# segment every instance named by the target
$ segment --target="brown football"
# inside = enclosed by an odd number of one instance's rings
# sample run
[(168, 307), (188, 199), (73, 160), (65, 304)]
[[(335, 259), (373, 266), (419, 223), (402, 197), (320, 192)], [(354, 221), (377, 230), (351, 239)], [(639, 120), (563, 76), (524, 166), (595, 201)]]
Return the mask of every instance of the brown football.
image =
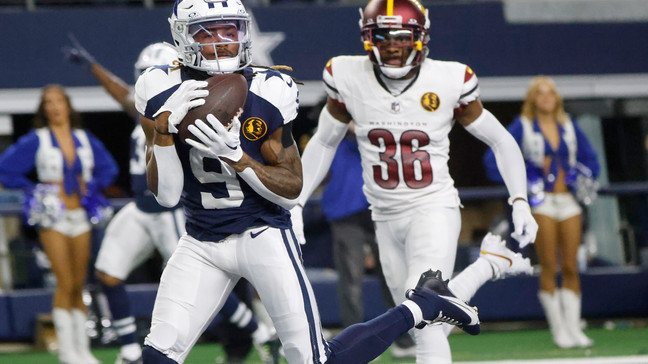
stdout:
[(209, 124), (206, 120), (207, 114), (213, 114), (223, 125), (228, 126), (232, 120), (245, 105), (248, 89), (246, 80), (241, 74), (235, 73), (229, 74), (221, 74), (215, 75), (207, 79), (209, 95), (205, 97), (205, 104), (189, 110), (187, 114), (183, 119), (178, 126), (178, 137), (183, 142), (188, 138), (198, 140), (192, 133), (188, 131), (188, 126), (194, 124), (196, 119), (200, 119)]

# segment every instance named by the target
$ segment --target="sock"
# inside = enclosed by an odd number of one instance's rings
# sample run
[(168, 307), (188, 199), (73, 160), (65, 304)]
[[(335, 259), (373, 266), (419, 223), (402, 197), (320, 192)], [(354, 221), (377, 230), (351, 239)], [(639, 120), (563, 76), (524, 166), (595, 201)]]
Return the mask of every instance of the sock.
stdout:
[(135, 334), (136, 330), (135, 319), (132, 315), (130, 307), (130, 302), (127, 293), (125, 289), (125, 285), (122, 283), (114, 286), (102, 285), (103, 290), (108, 302), (111, 311), (112, 319), (112, 324), (119, 336), (121, 345), (124, 346), (131, 344), (136, 343)]
[(435, 294), (429, 294), (424, 291), (418, 292), (414, 291), (409, 297), (409, 300), (404, 301), (402, 305), (408, 308), (413, 316), (414, 325), (418, 328), (422, 328), (420, 325), (426, 326), (423, 322), (425, 320), (433, 320), (439, 315), (440, 305), (440, 298)]
[[(448, 285), (449, 289), (454, 293), (456, 297), (468, 303), (480, 287), (493, 277), (493, 269), (488, 261), (484, 258), (480, 257), (456, 276), (449, 281)], [(445, 332), (446, 336), (450, 334), (454, 327), (454, 326), (447, 324), (443, 324), (443, 331)]]
[(416, 302), (409, 300), (407, 300), (402, 303), (402, 305), (408, 308), (411, 313), (413, 317), (413, 323), (416, 324), (420, 323), (424, 320), (422, 311), (419, 305), (415, 303)]
[(230, 293), (220, 312), (233, 324), (250, 334), (257, 330), (258, 324), (253, 313), (248, 306), (237, 297), (234, 293)]
[(480, 257), (456, 276), (449, 281), (448, 288), (460, 299), (467, 302), (471, 299), (480, 287), (493, 277), (493, 271), (489, 262), (485, 259)]
[(177, 364), (177, 362), (169, 358), (157, 350), (150, 346), (144, 346), (142, 352), (143, 364)]
[(389, 310), (383, 314), (367, 322), (352, 325), (345, 329), (328, 343), (330, 352), (329, 358), (326, 362), (331, 364), (356, 363), (367, 363), (379, 356), (383, 352), (401, 335), (406, 332), (414, 326), (414, 319), (409, 307), (404, 305), (399, 305)]
[(127, 344), (122, 346), (120, 350), (120, 355), (121, 353), (122, 358), (129, 360), (134, 361), (142, 357), (142, 349), (138, 343), (130, 343), (132, 344)]

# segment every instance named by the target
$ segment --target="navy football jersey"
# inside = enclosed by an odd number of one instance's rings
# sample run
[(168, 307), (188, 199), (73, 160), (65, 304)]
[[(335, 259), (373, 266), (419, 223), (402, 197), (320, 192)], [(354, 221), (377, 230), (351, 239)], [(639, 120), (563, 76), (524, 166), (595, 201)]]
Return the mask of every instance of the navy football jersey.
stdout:
[[(219, 159), (210, 157), (181, 141), (174, 135), (176, 149), (184, 171), (184, 185), (181, 201), (186, 213), (186, 230), (192, 236), (203, 241), (217, 241), (231, 234), (241, 233), (253, 226), (268, 225), (279, 228), (290, 228), (290, 215), (288, 211), (260, 196), (228, 165)], [(298, 114), (298, 90), (292, 78), (274, 70), (247, 67), (243, 72), (248, 82), (248, 94), (243, 113), (239, 118), (241, 122), (240, 140), (242, 149), (253, 159), (264, 164), (261, 154), (261, 146), (274, 131), (293, 120)], [(164, 67), (151, 68), (139, 78), (136, 87), (136, 104), (138, 111), (148, 118), (154, 120), (153, 116), (185, 79), (207, 79), (209, 75), (184, 67)]]

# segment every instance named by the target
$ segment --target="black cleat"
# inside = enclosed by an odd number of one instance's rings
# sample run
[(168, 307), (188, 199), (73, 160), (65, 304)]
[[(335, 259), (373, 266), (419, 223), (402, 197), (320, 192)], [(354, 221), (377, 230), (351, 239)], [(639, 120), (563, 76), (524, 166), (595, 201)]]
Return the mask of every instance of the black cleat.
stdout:
[(429, 270), (422, 274), (415, 289), (409, 289), (406, 293), (406, 297), (416, 303), (422, 310), (424, 320), (416, 325), (416, 328), (421, 329), (428, 325), (439, 323), (446, 323), (457, 326), (469, 334), (476, 335), (480, 333), (480, 323), (477, 308), (470, 306), (455, 296), (448, 288), (448, 280), (443, 281), (441, 271), (435, 271)]

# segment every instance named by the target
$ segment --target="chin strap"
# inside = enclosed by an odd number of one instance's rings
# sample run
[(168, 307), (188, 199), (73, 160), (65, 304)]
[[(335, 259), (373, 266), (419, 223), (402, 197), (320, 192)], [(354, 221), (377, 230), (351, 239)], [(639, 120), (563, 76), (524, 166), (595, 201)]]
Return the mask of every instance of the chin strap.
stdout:
[(386, 77), (390, 79), (397, 80), (402, 78), (406, 76), (413, 68), (413, 66), (409, 65), (411, 66), (398, 67), (400, 68), (390, 67), (380, 66), (380, 70), (382, 74)]
[(211, 60), (207, 60), (203, 58), (200, 65), (206, 72), (210, 74), (223, 73), (231, 73), (236, 71), (240, 69), (240, 55), (231, 58)]

